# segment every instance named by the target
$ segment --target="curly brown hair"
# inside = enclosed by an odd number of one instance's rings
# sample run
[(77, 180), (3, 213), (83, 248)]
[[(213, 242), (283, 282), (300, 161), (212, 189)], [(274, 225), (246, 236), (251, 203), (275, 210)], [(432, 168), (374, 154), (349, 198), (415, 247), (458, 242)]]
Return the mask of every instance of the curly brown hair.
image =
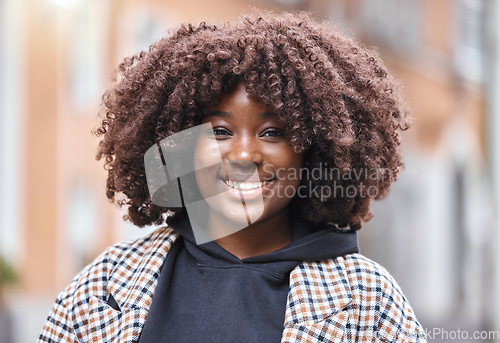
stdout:
[[(400, 131), (408, 129), (410, 120), (399, 82), (389, 74), (377, 54), (365, 48), (328, 22), (319, 22), (306, 12), (285, 13), (256, 10), (238, 23), (216, 26), (202, 22), (198, 25), (183, 25), (144, 51), (123, 61), (119, 66), (114, 85), (103, 94), (103, 109), (105, 116), (96, 134), (103, 135), (96, 159), (104, 158), (107, 171), (107, 197), (128, 209), (127, 219), (139, 226), (169, 222), (167, 211), (178, 212), (180, 208), (161, 208), (152, 203), (145, 176), (144, 153), (154, 144), (168, 136), (201, 123), (204, 108), (216, 105), (220, 96), (241, 81), (245, 82), (248, 91), (276, 113), (283, 122), (292, 147), (297, 152), (304, 152), (304, 166), (310, 169), (319, 168), (341, 171), (336, 178), (317, 180), (301, 180), (309, 186), (354, 187), (376, 190), (376, 194), (344, 194), (332, 196), (312, 196), (293, 200), (303, 217), (315, 223), (330, 223), (339, 228), (360, 229), (363, 222), (372, 218), (370, 206), (372, 200), (385, 197), (401, 168)], [(345, 177), (352, 170), (358, 171), (355, 177)]]

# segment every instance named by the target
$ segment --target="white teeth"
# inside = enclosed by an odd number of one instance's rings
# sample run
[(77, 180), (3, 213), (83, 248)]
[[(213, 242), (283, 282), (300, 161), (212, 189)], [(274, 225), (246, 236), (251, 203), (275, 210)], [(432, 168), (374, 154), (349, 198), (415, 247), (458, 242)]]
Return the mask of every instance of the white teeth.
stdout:
[(230, 188), (244, 190), (248, 190), (260, 188), (264, 186), (266, 184), (270, 182), (270, 179), (269, 181), (261, 182), (253, 182), (255, 183), (249, 182), (238, 182), (230, 180), (226, 180), (225, 182)]

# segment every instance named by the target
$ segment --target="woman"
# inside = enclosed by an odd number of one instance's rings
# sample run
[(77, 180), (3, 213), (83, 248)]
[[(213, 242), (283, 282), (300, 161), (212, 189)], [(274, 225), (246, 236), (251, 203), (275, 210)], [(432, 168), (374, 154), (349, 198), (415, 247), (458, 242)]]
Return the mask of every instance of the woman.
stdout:
[(396, 80), (388, 74), (378, 57), (327, 23), (319, 23), (305, 13), (292, 14), (257, 11), (237, 24), (219, 27), (205, 24), (185, 26), (120, 65), (120, 79), (103, 95), (106, 116), (98, 133), (103, 136), (98, 153), (108, 171), (107, 196), (129, 210), (126, 218), (140, 227), (151, 224), (168, 224), (146, 238), (114, 245), (86, 267), (57, 299), (39, 341), (155, 342), (329, 342), (384, 341), (425, 342), (423, 330), (396, 282), (385, 269), (358, 253), (356, 231), (372, 216), (369, 204), (387, 194), (401, 167), (399, 131), (408, 129), (409, 118)]

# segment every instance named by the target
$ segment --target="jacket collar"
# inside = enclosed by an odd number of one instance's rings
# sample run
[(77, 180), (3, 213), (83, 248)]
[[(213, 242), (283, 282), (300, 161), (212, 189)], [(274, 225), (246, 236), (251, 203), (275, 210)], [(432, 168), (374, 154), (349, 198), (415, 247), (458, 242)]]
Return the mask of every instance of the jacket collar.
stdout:
[(339, 268), (339, 258), (321, 261), (306, 261), (296, 267), (290, 275), (290, 289), (286, 309), (282, 343), (303, 342), (345, 342), (350, 310), (352, 306), (352, 295), (346, 274), (343, 268)]
[(344, 270), (339, 268), (334, 259), (322, 261), (306, 261), (298, 265), (292, 272), (290, 276), (290, 289), (287, 302), (285, 317), (285, 327), (298, 324), (304, 325), (317, 323), (348, 308), (352, 301), (352, 294)]
[(178, 236), (172, 229), (161, 229), (149, 236), (150, 241), (145, 244), (136, 251), (132, 251), (123, 258), (127, 260), (127, 268), (122, 268), (119, 264), (116, 271), (112, 272), (108, 284), (110, 294), (114, 297), (120, 308), (127, 308), (132, 309), (141, 308), (149, 310), (162, 266), (168, 252)]

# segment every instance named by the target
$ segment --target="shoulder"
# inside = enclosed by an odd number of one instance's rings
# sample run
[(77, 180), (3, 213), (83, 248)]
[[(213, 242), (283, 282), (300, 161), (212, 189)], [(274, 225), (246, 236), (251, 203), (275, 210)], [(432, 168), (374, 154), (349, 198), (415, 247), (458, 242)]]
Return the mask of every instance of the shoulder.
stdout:
[[(39, 338), (39, 342), (72, 341), (86, 341), (90, 332), (103, 332), (104, 328), (91, 328), (102, 321), (101, 314), (107, 313), (110, 321), (108, 329), (117, 331), (115, 326), (120, 325), (118, 321), (112, 319), (130, 310), (138, 316), (138, 321), (142, 320), (143, 314), (151, 302), (151, 298), (157, 283), (158, 276), (165, 257), (177, 236), (171, 228), (160, 228), (148, 236), (132, 241), (124, 241), (111, 246), (86, 267), (76, 276), (65, 290), (59, 294), (46, 321), (45, 325)], [(125, 330), (123, 334), (135, 334), (131, 331)], [(96, 321), (97, 315), (100, 319)]]
[(378, 285), (384, 287), (379, 291), (396, 290), (400, 291), (399, 286), (389, 271), (378, 263), (363, 255), (358, 253), (354, 253), (338, 257), (332, 261), (337, 267), (342, 269), (349, 281), (352, 290), (361, 289), (371, 290), (367, 285)]
[(343, 317), (342, 321), (337, 322), (343, 329), (345, 341), (356, 341), (363, 340), (394, 342), (425, 342), (425, 331), (417, 320), (412, 308), (397, 283), (389, 272), (379, 264), (358, 253), (341, 256), (334, 259), (319, 261), (308, 261), (299, 265), (292, 273), (290, 308), (298, 307), (294, 304), (301, 304), (303, 309), (299, 311), (291, 311), (288, 318), (291, 323), (306, 322), (319, 325), (318, 319), (323, 321)]
[(376, 262), (361, 254), (355, 253), (336, 258), (332, 262), (345, 273), (352, 296), (352, 308), (358, 319), (357, 324), (359, 328), (376, 328), (377, 334), (390, 341), (393, 339), (398, 341), (402, 340), (411, 342), (415, 341), (420, 342), (425, 341), (424, 331), (417, 319), (411, 306), (397, 282), (387, 269)]
[[(319, 261), (310, 261), (302, 263), (298, 268), (307, 270), (310, 273), (309, 276), (314, 276), (318, 273), (327, 280), (336, 283), (340, 280), (347, 283), (351, 291), (361, 291), (368, 292), (372, 290), (380, 292), (391, 290), (396, 290), (400, 291), (399, 287), (393, 277), (383, 266), (363, 255), (358, 253), (354, 253), (336, 257), (338, 258)], [(373, 286), (382, 287), (381, 289), (372, 289)]]
[(408, 301), (397, 282), (387, 269), (369, 258), (363, 255), (357, 253), (343, 256), (332, 260), (335, 265), (343, 271), (354, 299), (358, 303), (369, 307), (373, 305), (381, 314), (386, 311), (389, 307), (394, 307), (400, 311), (385, 314), (395, 317), (413, 315), (413, 312), (409, 306)]
[[(56, 301), (68, 311), (73, 312), (84, 304), (88, 303), (88, 299), (93, 296), (103, 300), (107, 299), (111, 289), (117, 288), (118, 293), (124, 293), (128, 285), (128, 281), (133, 279), (138, 273), (155, 271), (159, 272), (164, 258), (177, 236), (171, 228), (161, 228), (146, 236), (135, 240), (120, 242), (111, 246), (77, 274), (68, 287), (60, 293)], [(120, 283), (116, 282), (119, 277)]]

